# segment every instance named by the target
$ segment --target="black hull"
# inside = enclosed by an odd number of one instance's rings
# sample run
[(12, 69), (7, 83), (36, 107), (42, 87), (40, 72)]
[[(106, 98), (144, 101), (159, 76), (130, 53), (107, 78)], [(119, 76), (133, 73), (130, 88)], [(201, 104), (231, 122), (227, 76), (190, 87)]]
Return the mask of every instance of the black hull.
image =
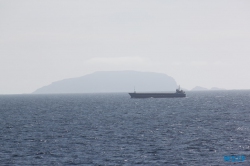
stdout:
[(186, 97), (186, 94), (184, 93), (130, 93), (128, 94), (132, 97), (130, 98), (173, 98), (182, 97)]

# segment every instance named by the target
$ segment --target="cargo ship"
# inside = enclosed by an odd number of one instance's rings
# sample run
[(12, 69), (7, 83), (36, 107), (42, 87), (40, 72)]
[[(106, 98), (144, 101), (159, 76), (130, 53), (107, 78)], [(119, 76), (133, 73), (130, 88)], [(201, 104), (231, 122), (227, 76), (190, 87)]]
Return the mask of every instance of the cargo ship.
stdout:
[(173, 98), (182, 97), (186, 97), (186, 95), (185, 91), (181, 90), (179, 86), (178, 90), (177, 88), (175, 93), (136, 93), (135, 89), (133, 93), (129, 93), (129, 94), (131, 97), (132, 98)]

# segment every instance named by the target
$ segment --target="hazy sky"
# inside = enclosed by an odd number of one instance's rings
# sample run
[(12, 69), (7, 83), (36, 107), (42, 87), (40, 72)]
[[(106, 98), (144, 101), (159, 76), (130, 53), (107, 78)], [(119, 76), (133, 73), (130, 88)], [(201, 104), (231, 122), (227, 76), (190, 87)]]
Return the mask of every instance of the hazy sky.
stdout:
[(130, 70), (160, 72), (172, 76), (183, 87), (190, 89), (197, 85), (209, 88), (216, 86), (228, 89), (250, 89), (250, 0), (209, 0), (205, 1), (197, 0), (90, 0), (0, 0), (0, 94), (23, 93), (30, 93), (40, 87), (62, 79), (82, 76), (96, 71), (115, 70)]

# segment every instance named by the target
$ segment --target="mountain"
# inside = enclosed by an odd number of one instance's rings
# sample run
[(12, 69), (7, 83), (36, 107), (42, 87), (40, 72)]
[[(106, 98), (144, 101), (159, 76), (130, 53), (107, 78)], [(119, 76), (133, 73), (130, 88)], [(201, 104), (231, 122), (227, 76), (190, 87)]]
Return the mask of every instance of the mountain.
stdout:
[(190, 90), (193, 91), (205, 91), (209, 89), (203, 87), (197, 86), (192, 89)]
[(55, 82), (47, 86), (41, 87), (32, 93), (39, 94), (64, 93), (88, 93), (111, 92), (130, 92), (134, 91), (135, 86), (136, 91), (140, 92), (145, 91), (175, 91), (177, 85), (175, 80), (171, 77), (165, 74), (159, 73), (149, 72), (127, 71), (100, 71), (80, 77), (67, 79)]
[(203, 87), (197, 86), (192, 89), (190, 90), (193, 91), (203, 91), (214, 90), (212, 91), (219, 90), (227, 90), (222, 88), (213, 87), (210, 89), (205, 88)]

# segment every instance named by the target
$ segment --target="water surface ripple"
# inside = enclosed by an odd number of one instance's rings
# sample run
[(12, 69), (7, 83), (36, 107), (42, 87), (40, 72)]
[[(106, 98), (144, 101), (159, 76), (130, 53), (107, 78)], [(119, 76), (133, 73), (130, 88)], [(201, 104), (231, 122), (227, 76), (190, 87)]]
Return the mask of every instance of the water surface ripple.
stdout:
[(250, 165), (250, 91), (220, 91), (216, 92), (189, 92), (186, 98), (154, 99), (131, 99), (127, 93), (109, 94), (85, 94), (51, 95), (0, 95), (0, 165), (171, 165), (229, 165), (224, 160), (224, 155), (245, 155), (246, 161), (236, 164), (245, 165)]

